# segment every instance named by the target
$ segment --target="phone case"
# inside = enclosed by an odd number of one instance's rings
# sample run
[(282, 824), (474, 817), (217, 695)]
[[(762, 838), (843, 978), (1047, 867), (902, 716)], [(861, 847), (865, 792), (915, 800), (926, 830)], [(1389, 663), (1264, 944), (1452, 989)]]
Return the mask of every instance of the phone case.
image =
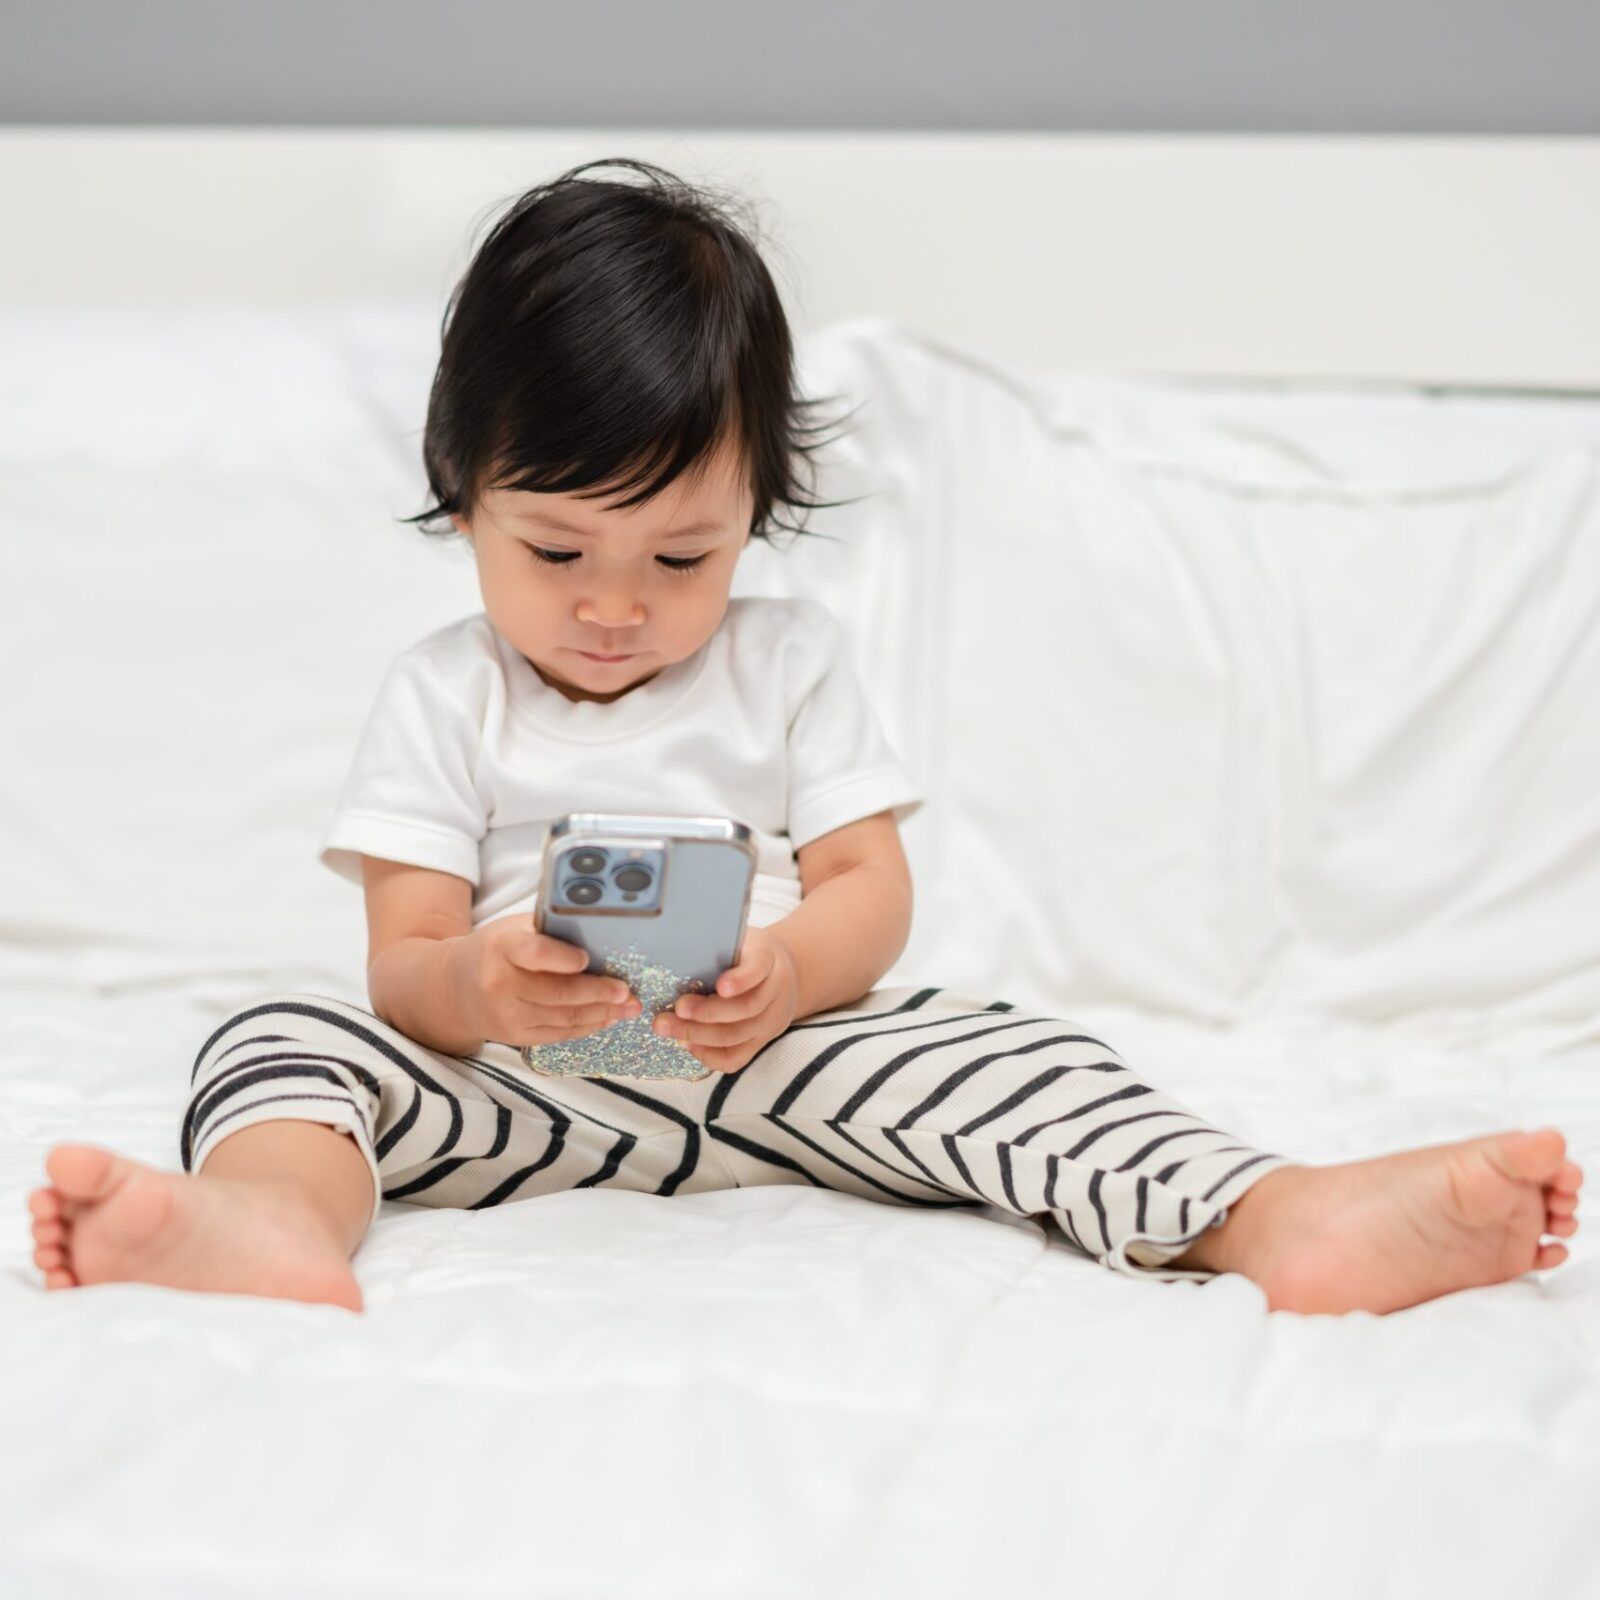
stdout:
[(651, 1024), (659, 1011), (671, 1009), (682, 992), (711, 992), (720, 973), (736, 964), (743, 943), (757, 855), (750, 828), (732, 818), (578, 813), (556, 820), (547, 831), (535, 922), (540, 931), (589, 951), (588, 971), (624, 978), (642, 1003), (640, 1015), (612, 1023), (582, 1038), (521, 1047), (521, 1059), (543, 1074), (701, 1080), (712, 1073), (681, 1042), (656, 1035)]

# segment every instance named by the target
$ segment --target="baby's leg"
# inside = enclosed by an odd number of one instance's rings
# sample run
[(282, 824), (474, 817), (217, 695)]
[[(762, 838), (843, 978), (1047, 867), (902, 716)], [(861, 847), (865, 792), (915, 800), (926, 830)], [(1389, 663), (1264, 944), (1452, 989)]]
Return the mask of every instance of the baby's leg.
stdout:
[(359, 1005), (316, 995), (274, 996), (233, 1013), (207, 1040), (195, 1063), (179, 1148), (183, 1173), (164, 1172), (91, 1145), (58, 1145), (45, 1160), (52, 1184), (32, 1194), (36, 1258), (50, 1289), (119, 1280), (334, 1303), (359, 1310), (363, 1302), (348, 1260), (386, 1198), (426, 1206), (482, 1208), (574, 1188), (606, 1186), (666, 1195), (734, 1186), (728, 1167), (701, 1136), (704, 1101), (720, 1082), (542, 1076), (528, 1070), (509, 1046), (489, 1042), (471, 1059), (443, 1055), (414, 1041)]
[(1072, 1247), (1120, 1273), (1174, 1281), (1209, 1278), (1216, 1269), (1173, 1262), (1207, 1230), (1223, 1226), (1231, 1207), (1268, 1176), (1291, 1165), (1287, 1157), (1253, 1147), (1136, 1075), (1109, 1045), (1067, 1020), (1020, 1011), (1010, 1004), (944, 988), (907, 986), (875, 989), (852, 1004), (802, 1019), (725, 1080), (707, 1105), (708, 1134), (724, 1143), (740, 1184), (806, 1182), (895, 1203), (934, 1207), (986, 1202), (1017, 1214), (1052, 1217)]
[(251, 1125), (221, 1141), (195, 1176), (163, 1171), (91, 1144), (60, 1144), (51, 1150), (44, 1165), (52, 1183), (30, 1195), (38, 1264), (50, 1289), (114, 1282), (144, 1282), (179, 1288), (336, 1304), (360, 1311), (363, 1301), (348, 1259), (368, 1227), (373, 1185), (365, 1162), (349, 1133), (307, 1121), (278, 1120)]
[(936, 1206), (981, 1200), (1020, 1214), (1052, 1216), (1075, 1247), (1116, 1271), (1173, 1281), (1238, 1271), (1266, 1289), (1269, 1308), (1309, 1312), (1386, 1311), (1555, 1265), (1566, 1253), (1541, 1235), (1573, 1233), (1580, 1174), (1558, 1129), (1515, 1130), (1353, 1163), (1316, 1167), (1254, 1148), (1134, 1073), (1111, 1047), (1068, 1022), (947, 989), (904, 987), (876, 989), (850, 1006), (805, 1018), (725, 1080), (706, 1105), (708, 1133), (725, 1144), (741, 1184), (806, 1182), (897, 1203)]
[(412, 1041), (360, 1006), (312, 994), (273, 996), (235, 1012), (206, 1041), (196, 1061), (178, 1150), (185, 1173), (166, 1172), (92, 1145), (55, 1146), (44, 1163), (51, 1183), (31, 1195), (37, 1262), (50, 1289), (124, 1280), (340, 1304), (359, 1311), (363, 1301), (348, 1260), (377, 1214), (386, 1178), (417, 1160), (450, 1151), (465, 1162), (506, 1144), (505, 1113), (459, 1074), (461, 1063)]
[(1175, 1264), (1246, 1274), (1266, 1291), (1270, 1308), (1312, 1313), (1400, 1310), (1461, 1289), (1486, 1286), (1561, 1264), (1568, 1252), (1560, 1242), (1541, 1243), (1543, 1235), (1569, 1236), (1577, 1230), (1576, 1208), (1582, 1175), (1557, 1128), (1515, 1129), (1346, 1163), (1284, 1167), (1269, 1173), (1234, 1205), (1224, 1227), (1202, 1235)]
[(354, 1136), (342, 1130), (310, 1121), (283, 1119), (249, 1125), (214, 1144), (199, 1171), (201, 1176), (245, 1182), (278, 1181), (299, 1185), (328, 1223), (348, 1260), (367, 1232), (373, 1214), (374, 1185), (369, 1166)]

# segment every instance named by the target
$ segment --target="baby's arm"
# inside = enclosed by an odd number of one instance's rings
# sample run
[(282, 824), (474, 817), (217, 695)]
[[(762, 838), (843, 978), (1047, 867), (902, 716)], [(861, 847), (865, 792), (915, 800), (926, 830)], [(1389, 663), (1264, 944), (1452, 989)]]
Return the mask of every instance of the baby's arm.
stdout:
[(651, 1026), (657, 1034), (681, 1040), (707, 1067), (724, 1072), (738, 1071), (795, 1020), (851, 1002), (868, 993), (903, 951), (909, 936), (912, 906), (911, 878), (891, 809), (831, 831), (797, 850), (803, 901), (794, 912), (774, 923), (747, 929), (737, 965), (719, 977), (715, 995), (684, 994), (670, 1013), (658, 1015)]
[(886, 810), (831, 831), (796, 850), (803, 900), (795, 911), (764, 929), (791, 951), (799, 981), (797, 1019), (847, 1003), (867, 993), (899, 957), (908, 942), (912, 919), (912, 879), (893, 812)]

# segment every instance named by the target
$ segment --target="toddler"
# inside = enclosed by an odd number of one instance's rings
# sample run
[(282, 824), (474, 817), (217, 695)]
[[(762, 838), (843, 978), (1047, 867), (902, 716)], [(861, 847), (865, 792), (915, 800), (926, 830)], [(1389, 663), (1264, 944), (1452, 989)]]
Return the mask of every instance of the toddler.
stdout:
[[(645, 162), (589, 162), (519, 197), (489, 232), (450, 301), (428, 407), (423, 454), (434, 505), (410, 523), (470, 542), (485, 609), (433, 632), (396, 657), (372, 708), (320, 857), (365, 891), (370, 1009), (315, 993), (268, 994), (234, 1012), (200, 1045), (178, 1143), (182, 1171), (161, 1171), (90, 1144), (56, 1145), (30, 1198), (37, 1264), (49, 1289), (128, 1281), (364, 1307), (350, 1259), (387, 1198), (473, 1209), (596, 1184), (670, 1196), (752, 1184), (812, 1184), (896, 1205), (997, 1207), (1054, 1221), (1067, 1245), (1120, 1273), (1176, 1281), (1238, 1271), (1261, 1286), (1270, 1309), (1385, 1312), (1562, 1262), (1582, 1179), (1557, 1129), (1515, 1130), (1343, 1164), (1312, 1166), (1252, 1147), (1140, 1077), (1103, 1039), (999, 1000), (934, 986), (876, 986), (906, 948), (914, 898), (898, 825), (923, 802), (862, 692), (837, 623), (817, 601), (729, 597), (740, 551), (782, 527), (780, 509), (815, 509), (796, 476), (813, 448), (784, 312), (760, 254), (718, 199)], [(759, 860), (739, 962), (652, 1023), (714, 1070), (701, 1081), (543, 1075), (524, 1066), (519, 1046), (580, 1038), (642, 1009), (622, 981), (587, 971), (582, 951), (534, 931), (544, 827), (569, 810), (731, 815), (752, 827)], [(645, 180), (585, 175), (613, 165)]]

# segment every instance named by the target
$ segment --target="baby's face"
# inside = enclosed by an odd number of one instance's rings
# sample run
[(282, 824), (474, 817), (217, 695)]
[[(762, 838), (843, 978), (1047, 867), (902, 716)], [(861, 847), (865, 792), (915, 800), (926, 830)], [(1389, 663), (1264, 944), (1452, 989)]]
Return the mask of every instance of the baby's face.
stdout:
[(452, 520), (473, 545), (486, 612), (496, 629), (527, 658), (546, 682), (571, 700), (611, 701), (695, 652), (714, 633), (726, 611), (735, 564), (748, 539), (754, 501), (743, 460), (725, 445), (695, 484), (684, 473), (655, 499), (620, 512), (606, 499), (499, 489), (485, 491), (470, 520), (455, 515)]

